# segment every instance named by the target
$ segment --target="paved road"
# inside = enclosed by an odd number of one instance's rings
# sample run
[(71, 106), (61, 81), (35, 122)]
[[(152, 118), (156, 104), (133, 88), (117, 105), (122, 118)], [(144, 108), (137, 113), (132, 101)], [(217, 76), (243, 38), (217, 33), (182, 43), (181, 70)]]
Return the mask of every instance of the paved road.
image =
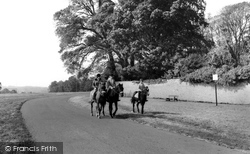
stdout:
[(147, 126), (135, 123), (134, 122), (120, 119), (110, 119), (109, 116), (99, 119), (90, 116), (90, 112), (88, 108), (79, 108), (70, 104), (68, 101), (73, 95), (62, 96), (55, 96), (47, 98), (42, 98), (29, 101), (24, 104), (22, 108), (22, 113), (27, 126), (35, 140), (39, 142), (63, 142), (64, 148), (64, 154), (142, 154), (241, 154), (241, 152), (214, 145), (209, 143), (188, 137), (160, 130)]

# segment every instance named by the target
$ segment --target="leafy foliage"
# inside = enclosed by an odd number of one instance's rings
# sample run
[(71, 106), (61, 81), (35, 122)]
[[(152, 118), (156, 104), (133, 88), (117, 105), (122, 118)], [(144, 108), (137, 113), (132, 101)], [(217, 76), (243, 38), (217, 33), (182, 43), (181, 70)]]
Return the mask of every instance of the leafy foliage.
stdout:
[[(208, 38), (212, 39), (215, 43), (215, 47), (206, 55), (207, 59), (207, 65), (200, 69), (181, 78), (185, 81), (189, 81), (195, 83), (199, 83), (203, 82), (208, 83), (213, 82), (208, 79), (209, 74), (212, 79), (212, 74), (217, 73), (219, 76), (218, 84), (226, 86), (234, 86), (240, 83), (249, 83), (250, 79), (249, 68), (250, 61), (249, 48), (249, 38), (250, 31), (249, 27), (250, 21), (250, 3), (246, 2), (235, 4), (224, 7), (219, 15), (209, 19), (210, 24), (208, 28), (204, 32)], [(208, 72), (204, 72), (205, 69)]]
[[(184, 81), (195, 83), (212, 83), (212, 74), (216, 73), (220, 75), (218, 83), (222, 85), (235, 85), (240, 82), (248, 82), (250, 58), (249, 53), (249, 41), (250, 3), (245, 2), (225, 7), (218, 16), (212, 17), (207, 20), (204, 17), (205, 5), (205, 0), (119, 0), (117, 5), (110, 0), (71, 0), (71, 4), (66, 8), (54, 14), (54, 18), (57, 24), (56, 29), (56, 33), (60, 39), (60, 50), (61, 58), (70, 74), (77, 73), (78, 78), (86, 78), (92, 74), (101, 73), (106, 77), (112, 74), (118, 80), (154, 79), (163, 77), (170, 78), (180, 78)], [(80, 81), (74, 81), (74, 78), (66, 82), (52, 82), (51, 91), (78, 91), (73, 85), (78, 85)]]
[(216, 70), (216, 68), (207, 66), (208, 67), (203, 67), (185, 76), (181, 78), (182, 81), (186, 81), (192, 83), (210, 83), (214, 80), (212, 80), (212, 76)]
[[(106, 62), (106, 68), (98, 70), (105, 70), (104, 74), (111, 73), (119, 78), (129, 80), (132, 78), (158, 78), (162, 76), (170, 69), (174, 68), (179, 59), (187, 57), (191, 54), (205, 54), (211, 46), (211, 41), (207, 40), (203, 35), (201, 28), (208, 25), (204, 18), (205, 2), (202, 0), (189, 0), (185, 1), (175, 0), (159, 0), (155, 1), (149, 0), (144, 1), (132, 0), (120, 0), (116, 6), (111, 0), (99, 1), (97, 6), (93, 0), (72, 0), (71, 5), (64, 9), (55, 13), (54, 18), (57, 23), (56, 33), (60, 39), (61, 55), (65, 65), (70, 73), (81, 72), (82, 75), (87, 75), (97, 69), (94, 68), (100, 67), (99, 63)], [(93, 57), (88, 68), (82, 64), (87, 61), (87, 57), (92, 54)], [(117, 63), (121, 68), (118, 75), (117, 68)]]
[(249, 54), (249, 35), (250, 13), (250, 3), (248, 2), (241, 2), (243, 3), (239, 3), (232, 5), (231, 5), (224, 7), (219, 15), (214, 17), (210, 19), (210, 29), (212, 36), (212, 37), (216, 44), (218, 48), (223, 48), (229, 53), (231, 57), (231, 61), (235, 67), (244, 65), (244, 60), (243, 62), (241, 56), (247, 53)]

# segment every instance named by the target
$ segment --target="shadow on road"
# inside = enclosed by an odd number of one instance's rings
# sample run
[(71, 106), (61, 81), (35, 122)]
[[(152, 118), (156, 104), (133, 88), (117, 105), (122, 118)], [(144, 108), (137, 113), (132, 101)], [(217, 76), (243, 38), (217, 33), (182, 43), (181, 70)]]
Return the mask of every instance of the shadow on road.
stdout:
[(178, 113), (162, 112), (145, 112), (144, 114), (136, 113), (127, 113), (116, 115), (116, 119), (124, 119), (133, 118), (131, 119), (140, 118), (146, 117), (151, 118), (164, 118), (168, 115), (181, 115)]

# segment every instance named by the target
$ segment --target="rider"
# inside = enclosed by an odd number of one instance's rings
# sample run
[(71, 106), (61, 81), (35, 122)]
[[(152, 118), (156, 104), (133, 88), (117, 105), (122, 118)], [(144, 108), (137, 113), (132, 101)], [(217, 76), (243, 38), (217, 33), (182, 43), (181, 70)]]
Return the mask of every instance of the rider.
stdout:
[(93, 100), (97, 99), (96, 98), (96, 94), (98, 89), (98, 87), (101, 82), (101, 75), (99, 74), (97, 74), (96, 77), (93, 82), (92, 86), (94, 89)]
[[(141, 92), (144, 90), (146, 90), (146, 87), (143, 81), (143, 79), (140, 79), (139, 86), (138, 96), (140, 101)], [(146, 101), (149, 101), (147, 99), (146, 97)]]
[[(115, 88), (116, 86), (115, 80), (113, 75), (110, 75), (108, 79), (107, 80), (106, 84), (107, 94), (109, 96), (111, 89)], [(118, 101), (120, 101), (119, 98), (119, 94), (118, 97)]]

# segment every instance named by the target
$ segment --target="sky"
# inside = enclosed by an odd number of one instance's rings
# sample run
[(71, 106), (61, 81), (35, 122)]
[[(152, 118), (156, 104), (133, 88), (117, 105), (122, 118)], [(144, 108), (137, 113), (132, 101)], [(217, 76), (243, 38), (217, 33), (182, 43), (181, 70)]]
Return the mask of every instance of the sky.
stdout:
[[(0, 79), (2, 86), (34, 86), (47, 87), (54, 81), (66, 80), (72, 75), (67, 73), (62, 61), (61, 61), (59, 52), (59, 40), (55, 33), (55, 23), (53, 19), (53, 14), (58, 11), (64, 8), (69, 4), (69, 0), (9, 0), (11, 1), (1, 0), (0, 3)], [(210, 13), (213, 16), (219, 13), (220, 9), (227, 5), (235, 4), (244, 1), (242, 0), (206, 0), (207, 5), (206, 10), (206, 14)], [(249, 2), (250, 0), (244, 0)]]

